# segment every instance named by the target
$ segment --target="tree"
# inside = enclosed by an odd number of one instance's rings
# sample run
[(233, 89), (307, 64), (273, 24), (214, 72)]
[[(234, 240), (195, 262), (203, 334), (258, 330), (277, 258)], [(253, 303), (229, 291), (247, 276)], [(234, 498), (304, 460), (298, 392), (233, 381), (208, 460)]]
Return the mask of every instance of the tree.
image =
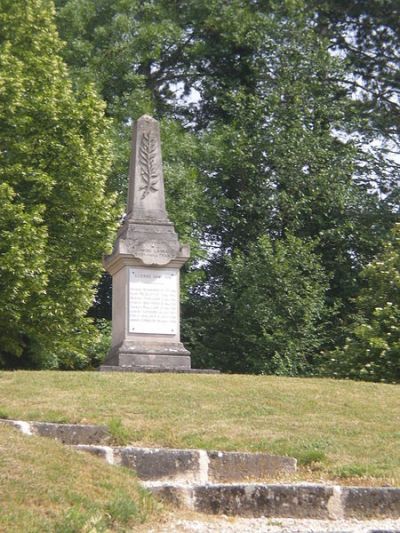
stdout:
[[(208, 241), (216, 246), (207, 266), (207, 279), (197, 290), (196, 306), (215, 304), (219, 310), (217, 299), (211, 295), (219, 294), (220, 287), (231, 283), (229, 262), (234, 253), (247, 253), (265, 234), (274, 242), (285, 241), (287, 235), (293, 235), (305, 242), (310, 239), (316, 243), (316, 252), (330, 281), (325, 297), (327, 307), (335, 314), (335, 318), (320, 336), (321, 345), (334, 346), (342, 332), (341, 324), (351, 309), (351, 299), (356, 294), (359, 282), (358, 273), (366, 262), (371, 259), (392, 218), (391, 210), (383, 206), (378, 196), (367, 190), (363, 179), (358, 180), (357, 165), (363, 161), (363, 155), (351, 140), (351, 132), (357, 129), (357, 116), (352, 115), (353, 104), (345, 90), (337, 82), (342, 66), (327, 50), (326, 42), (315, 33), (305, 14), (284, 14), (249, 20), (259, 31), (252, 33), (264, 36), (246, 63), (255, 84), (240, 85), (236, 77), (229, 80), (216, 79), (209, 97), (214, 109), (209, 132), (203, 135), (204, 151), (200, 165), (206, 181), (205, 193), (209, 199), (204, 225)], [(224, 16), (220, 28), (228, 48), (233, 38), (226, 30)], [(242, 321), (238, 318), (230, 327), (225, 319), (223, 328), (233, 331)], [(217, 347), (214, 341), (213, 348), (214, 358), (224, 350), (224, 343)], [(252, 35), (251, 26), (244, 29), (242, 24), (244, 35)], [(196, 311), (193, 306), (190, 317), (194, 320)], [(222, 113), (216, 114), (219, 105)]]
[[(199, 306), (202, 310), (201, 327), (193, 333), (197, 341), (193, 347), (194, 363), (215, 366), (225, 371), (236, 372), (292, 375), (305, 374), (311, 371), (314, 355), (321, 343), (321, 334), (326, 317), (325, 295), (328, 285), (327, 277), (314, 251), (315, 243), (303, 241), (288, 234), (284, 239), (273, 241), (265, 236), (260, 237), (257, 242), (250, 245), (247, 255), (239, 251), (226, 261), (229, 272), (223, 283), (211, 297)], [(193, 305), (199, 305), (195, 300)]]
[[(182, 274), (183, 287), (188, 288), (201, 275), (190, 266), (205, 256), (200, 244), (202, 229), (199, 224), (199, 214), (206, 207), (195, 164), (198, 150), (198, 142), (195, 136), (174, 119), (175, 102), (170, 101), (173, 94), (169, 86), (173, 81), (172, 69), (185, 41), (183, 27), (173, 19), (180, 11), (178, 4), (173, 2), (156, 2), (89, 0), (57, 0), (58, 12), (58, 25), (61, 35), (68, 43), (62, 53), (70, 68), (75, 83), (78, 87), (89, 81), (94, 83), (107, 105), (107, 114), (112, 120), (112, 137), (113, 163), (108, 184), (109, 190), (118, 193), (118, 205), (121, 216), (126, 206), (127, 188), (127, 170), (129, 158), (132, 120), (139, 118), (144, 113), (149, 113), (161, 121), (161, 132), (167, 205), (170, 218), (174, 223), (181, 240), (190, 244), (192, 263), (186, 266)], [(90, 313), (97, 317), (111, 318), (111, 279), (104, 275), (98, 288), (95, 304)], [(187, 291), (183, 290), (182, 297), (187, 297)]]
[[(346, 61), (330, 52), (338, 47), (338, 36), (345, 37), (351, 29), (352, 21), (363, 14), (362, 2), (354, 1), (344, 17), (340, 19), (332, 1), (315, 4), (298, 0), (288, 0), (283, 2), (204, 0), (177, 2), (166, 0), (137, 2), (85, 0), (58, 0), (58, 21), (63, 36), (69, 43), (65, 58), (72, 66), (77, 84), (88, 77), (95, 80), (108, 106), (108, 111), (123, 127), (141, 109), (149, 106), (156, 117), (180, 122), (197, 147), (185, 156), (182, 166), (200, 170), (204, 203), (193, 205), (191, 226), (209, 252), (207, 261), (199, 264), (202, 280), (191, 288), (192, 305), (186, 305), (183, 323), (196, 354), (212, 348), (204, 346), (204, 328), (209, 326), (207, 315), (219, 317), (219, 299), (232, 282), (230, 261), (234, 256), (246, 255), (265, 237), (275, 244), (291, 235), (305, 243), (314, 242), (316, 254), (330, 282), (324, 300), (331, 313), (331, 323), (320, 334), (320, 343), (330, 347), (342, 341), (343, 328), (360, 284), (359, 271), (372, 259), (396, 219), (395, 208), (399, 189), (381, 143), (372, 156), (364, 148), (373, 140), (384, 115), (382, 106), (375, 107), (374, 101), (355, 97), (356, 58), (346, 50)], [(380, 140), (391, 142), (388, 128), (379, 130)], [(213, 361), (224, 347), (213, 344)], [(232, 329), (233, 325), (224, 320), (224, 328)], [(368, 69), (365, 62), (362, 70), (366, 76)]]
[(356, 299), (356, 313), (344, 348), (326, 355), (327, 359), (324, 363), (325, 372), (341, 377), (347, 377), (371, 381), (400, 382), (400, 224), (396, 224), (389, 239), (385, 244), (382, 251), (377, 258), (364, 268), (361, 275), (364, 285)]
[(54, 6), (50, 0), (33, 0), (28, 3), (0, 0), (0, 192), (2, 203), (0, 215), (0, 291), (2, 303), (0, 314), (0, 364), (7, 367), (77, 367), (87, 364), (86, 349), (96, 338), (96, 331), (86, 316), (101, 269), (101, 255), (109, 245), (114, 223), (113, 198), (105, 193), (106, 178), (110, 161), (110, 150), (102, 104), (91, 87), (87, 86), (77, 95), (73, 92), (66, 67), (60, 57), (61, 45), (54, 22)]
[[(396, 177), (399, 171), (398, 156), (400, 152), (399, 124), (400, 116), (400, 84), (399, 80), (400, 38), (400, 20), (397, 0), (354, 0), (350, 2), (342, 0), (327, 0), (329, 1), (311, 3), (311, 9), (315, 9), (317, 31), (329, 38), (331, 48), (345, 57), (348, 66), (345, 75), (341, 77), (341, 83), (351, 90), (357, 105), (357, 112), (363, 120), (362, 139), (371, 154), (369, 171), (378, 169), (375, 186), (386, 196), (386, 200), (394, 209), (398, 209), (399, 199)], [(370, 174), (369, 179), (374, 179)]]

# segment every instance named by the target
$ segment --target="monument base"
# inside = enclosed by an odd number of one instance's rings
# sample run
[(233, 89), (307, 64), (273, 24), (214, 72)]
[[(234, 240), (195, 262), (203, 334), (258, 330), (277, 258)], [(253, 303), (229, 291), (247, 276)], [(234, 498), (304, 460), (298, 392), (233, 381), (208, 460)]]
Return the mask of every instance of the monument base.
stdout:
[(127, 367), (117, 366), (101, 365), (98, 370), (104, 372), (126, 372), (149, 373), (172, 373), (199, 374), (220, 374), (220, 370), (208, 369), (177, 368), (173, 369), (171, 368), (167, 368), (139, 367)]
[(187, 370), (191, 368), (191, 360), (190, 353), (184, 347), (182, 343), (146, 343), (125, 342), (111, 349), (102, 366), (109, 367), (156, 369), (179, 370)]

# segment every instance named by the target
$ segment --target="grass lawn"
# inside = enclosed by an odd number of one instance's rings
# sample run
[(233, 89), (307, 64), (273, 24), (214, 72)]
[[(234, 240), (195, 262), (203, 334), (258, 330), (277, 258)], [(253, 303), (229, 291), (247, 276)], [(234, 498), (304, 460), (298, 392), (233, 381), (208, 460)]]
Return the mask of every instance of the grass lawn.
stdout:
[(145, 521), (157, 519), (157, 503), (139, 486), (133, 473), (126, 469), (112, 467), (105, 464), (98, 458), (77, 452), (55, 441), (38, 437), (26, 437), (13, 428), (0, 425), (0, 531), (9, 533), (25, 531), (31, 533), (58, 532), (56, 533), (123, 531), (134, 531)]
[(311, 481), (328, 480), (343, 484), (400, 485), (400, 388), (394, 385), (320, 379), (287, 378), (268, 376), (112, 373), (43, 371), (39, 372), (18, 371), (14, 372), (0, 372), (0, 416), (16, 419), (64, 422), (109, 424), (119, 442), (139, 445), (250, 451), (260, 451), (295, 456), (301, 467), (292, 481), (307, 480)]

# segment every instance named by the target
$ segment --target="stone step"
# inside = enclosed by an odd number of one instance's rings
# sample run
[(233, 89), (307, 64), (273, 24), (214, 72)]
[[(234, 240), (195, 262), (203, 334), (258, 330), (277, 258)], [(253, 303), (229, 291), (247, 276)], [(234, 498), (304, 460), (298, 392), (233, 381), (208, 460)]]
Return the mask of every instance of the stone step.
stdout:
[(210, 451), (195, 449), (182, 449), (135, 447), (117, 447), (109, 446), (110, 436), (106, 426), (74, 424), (63, 424), (39, 422), (31, 422), (11, 420), (0, 420), (0, 422), (12, 425), (27, 434), (35, 434), (56, 439), (65, 444), (71, 445), (82, 451), (92, 453), (105, 459), (108, 463), (123, 466), (134, 469), (141, 480), (148, 481), (161, 481), (195, 483), (212, 483), (262, 481), (267, 481), (281, 474), (288, 474), (296, 472), (297, 462), (295, 458), (272, 455), (265, 453), (257, 453)]
[(152, 480), (187, 483), (216, 483), (248, 481), (264, 481), (275, 477), (280, 474), (295, 473), (297, 466), (296, 459), (260, 453), (225, 452), (190, 449), (153, 448), (131, 447), (117, 447), (85, 445), (77, 445), (77, 449), (103, 457), (109, 463), (123, 466), (134, 469), (141, 480), (148, 481)]
[(110, 441), (109, 429), (105, 426), (97, 425), (75, 424), (41, 422), (0, 419), (0, 423), (10, 425), (18, 429), (22, 432), (28, 435), (37, 435), (55, 439), (65, 444), (71, 445), (86, 444), (88, 445), (106, 443)]
[(192, 485), (144, 482), (144, 485), (158, 498), (179, 508), (208, 514), (233, 516), (314, 519), (357, 519), (364, 520), (376, 518), (400, 518), (400, 488), (346, 487), (312, 484), (202, 484)]
[(400, 518), (400, 488), (356, 487), (344, 487), (309, 483), (291, 484), (265, 484), (267, 480), (281, 473), (296, 472), (296, 460), (289, 457), (233, 452), (217, 452), (201, 450), (185, 450), (161, 448), (115, 447), (97, 444), (109, 440), (110, 436), (106, 426), (17, 421), (0, 419), (0, 423), (12, 425), (28, 435), (39, 435), (54, 438), (81, 451), (98, 455), (109, 463), (135, 469), (144, 486), (158, 498), (180, 508), (210, 514), (221, 514), (229, 516), (324, 519), (347, 519)]

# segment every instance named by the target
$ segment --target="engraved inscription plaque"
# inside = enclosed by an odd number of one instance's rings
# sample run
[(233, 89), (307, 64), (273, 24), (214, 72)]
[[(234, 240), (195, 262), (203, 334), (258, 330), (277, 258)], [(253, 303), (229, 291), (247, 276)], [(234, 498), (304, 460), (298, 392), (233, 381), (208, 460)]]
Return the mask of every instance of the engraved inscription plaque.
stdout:
[(128, 316), (130, 333), (169, 334), (173, 335), (177, 334), (178, 328), (178, 304), (179, 300), (178, 287), (178, 270), (171, 268), (154, 269), (152, 268), (134, 267), (129, 269), (129, 311)]

